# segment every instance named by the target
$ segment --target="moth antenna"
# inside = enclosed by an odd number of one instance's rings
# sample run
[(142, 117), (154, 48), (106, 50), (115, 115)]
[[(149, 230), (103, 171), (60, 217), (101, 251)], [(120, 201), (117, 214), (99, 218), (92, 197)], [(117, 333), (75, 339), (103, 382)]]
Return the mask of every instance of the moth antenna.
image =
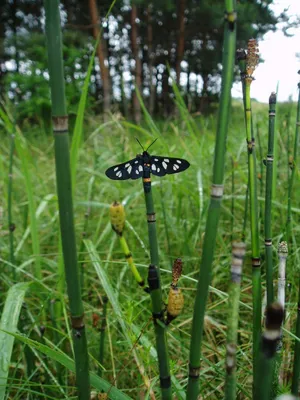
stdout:
[(148, 150), (158, 139), (157, 137), (148, 147), (146, 150), (147, 152)]
[(144, 148), (137, 137), (135, 138), (141, 147), (143, 151), (145, 151)]

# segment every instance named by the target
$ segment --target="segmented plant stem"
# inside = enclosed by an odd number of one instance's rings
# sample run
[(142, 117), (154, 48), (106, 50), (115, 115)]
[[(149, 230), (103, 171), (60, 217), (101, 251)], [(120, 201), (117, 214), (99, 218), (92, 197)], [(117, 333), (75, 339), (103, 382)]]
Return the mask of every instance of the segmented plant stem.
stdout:
[(286, 233), (286, 240), (288, 245), (292, 244), (291, 243), (291, 214), (292, 200), (293, 186), (295, 174), (298, 151), (299, 142), (300, 122), (300, 81), (298, 84), (298, 99), (297, 110), (296, 125), (294, 143), (294, 151), (292, 160), (290, 160), (290, 166), (291, 170), (289, 182), (288, 195), (288, 207), (287, 212)]
[(13, 162), (14, 158), (15, 140), (15, 135), (12, 133), (10, 137), (10, 150), (9, 161), (8, 184), (8, 218), (9, 240), (10, 258), (10, 262), (12, 265), (12, 272), (13, 280), (16, 281), (16, 271), (14, 267), (15, 262), (14, 251), (14, 236), (15, 224), (13, 223), (12, 214), (12, 199), (13, 177)]
[(87, 345), (84, 321), (83, 306), (81, 297), (80, 280), (78, 268), (74, 225), (73, 216), (73, 208), (70, 163), (68, 127), (68, 118), (66, 109), (62, 51), (59, 2), (58, 0), (44, 0), (46, 20), (46, 30), (48, 57), (48, 63), (50, 78), (53, 125), (53, 129), (55, 145), (55, 152), (56, 174), (60, 220), (60, 224), (64, 261), (65, 271), (70, 308), (76, 371), (76, 381), (78, 392), (78, 398), (81, 400), (90, 400), (89, 367)]
[(239, 315), (239, 308), (240, 288), (242, 273), (242, 268), (243, 260), (245, 255), (246, 247), (244, 243), (238, 243), (234, 242), (232, 245), (232, 254), (231, 277), (231, 283), (229, 291), (228, 308), (228, 321), (227, 325), (228, 329), (227, 333), (226, 356), (226, 371), (225, 394), (225, 400), (236, 400), (236, 359), (237, 339), (237, 335)]
[(98, 374), (101, 378), (102, 375), (104, 359), (105, 345), (104, 347), (105, 341), (105, 335), (107, 320), (106, 322), (107, 307), (108, 299), (105, 295), (103, 298), (103, 309), (101, 319), (100, 336), (99, 355), (99, 361), (100, 365), (98, 369)]
[(276, 354), (277, 345), (281, 335), (281, 326), (284, 314), (282, 306), (278, 303), (273, 303), (266, 308), (266, 328), (262, 336), (258, 362), (258, 376), (255, 383), (253, 400), (270, 400), (270, 397), (272, 389), (272, 381), (274, 366), (274, 358)]
[[(148, 276), (148, 281), (152, 305), (152, 311), (156, 341), (156, 346), (158, 358), (161, 392), (163, 400), (171, 400), (172, 396), (170, 372), (169, 359), (166, 336), (166, 328), (164, 318), (164, 314), (162, 296), (161, 282), (159, 262), (158, 246), (156, 228), (156, 221), (150, 176), (150, 169), (146, 177), (143, 177), (143, 182), (147, 215), (150, 256), (151, 263), (149, 267)], [(144, 166), (144, 172), (147, 167), (148, 166)]]
[(212, 265), (221, 208), (221, 203), (223, 195), (223, 186), (226, 145), (229, 112), (235, 55), (236, 37), (236, 14), (233, 0), (225, 0), (225, 24), (224, 41), (223, 60), (222, 83), (220, 105), (217, 130), (213, 175), (213, 182), (211, 190), (211, 196), (206, 225), (201, 263), (194, 306), (190, 347), (189, 366), (189, 374), (187, 392), (187, 400), (197, 400), (199, 392), (200, 361), (204, 322), (205, 310), (207, 301), (209, 286), (211, 279)]
[(273, 177), (274, 144), (275, 117), (276, 113), (276, 94), (272, 93), (269, 99), (269, 123), (268, 146), (268, 151), (266, 161), (266, 180), (265, 203), (265, 221), (264, 225), (265, 229), (265, 245), (266, 267), (267, 298), (267, 305), (270, 305), (274, 300), (273, 280), (272, 235), (271, 224), (272, 220), (271, 216), (272, 210), (272, 186), (274, 182)]
[(248, 154), (248, 172), (249, 192), (251, 241), (252, 263), (252, 282), (253, 304), (253, 379), (255, 384), (257, 377), (257, 364), (260, 338), (261, 336), (261, 310), (262, 306), (261, 291), (261, 269), (260, 258), (259, 235), (258, 203), (257, 200), (257, 179), (256, 168), (255, 145), (255, 140), (253, 136), (250, 89), (253, 78), (246, 73), (246, 53), (243, 51), (239, 51), (238, 55), (242, 79), (244, 100), (246, 133), (246, 137)]

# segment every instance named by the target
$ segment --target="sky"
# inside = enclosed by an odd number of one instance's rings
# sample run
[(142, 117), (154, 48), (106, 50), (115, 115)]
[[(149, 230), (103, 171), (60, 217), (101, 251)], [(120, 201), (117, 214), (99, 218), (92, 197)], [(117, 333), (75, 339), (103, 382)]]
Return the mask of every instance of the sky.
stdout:
[[(297, 100), (298, 93), (297, 84), (300, 80), (298, 73), (300, 69), (300, 26), (296, 29), (290, 30), (289, 33), (293, 33), (294, 37), (285, 37), (283, 33), (279, 31), (275, 32), (270, 32), (265, 35), (262, 41), (259, 41), (259, 49), (260, 55), (264, 62), (259, 64), (254, 74), (255, 80), (251, 86), (251, 97), (257, 99), (258, 101), (267, 103), (272, 90), (276, 92), (277, 83), (279, 82), (279, 87), (277, 101), (287, 101), (291, 95), (293, 100)], [(278, 15), (286, 9), (288, 14), (291, 19), (300, 18), (300, 0), (275, 0), (273, 8), (275, 15)], [(235, 97), (242, 97), (240, 85), (236, 84), (233, 88), (232, 95)], [(296, 53), (299, 53), (299, 58), (296, 57)]]

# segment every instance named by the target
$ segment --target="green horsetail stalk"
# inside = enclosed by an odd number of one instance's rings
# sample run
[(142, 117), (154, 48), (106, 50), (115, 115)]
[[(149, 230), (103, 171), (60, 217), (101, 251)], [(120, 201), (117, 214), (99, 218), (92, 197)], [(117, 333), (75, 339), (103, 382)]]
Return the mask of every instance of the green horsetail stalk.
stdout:
[(46, 20), (46, 31), (48, 55), (48, 62), (50, 79), (53, 125), (53, 129), (55, 144), (55, 152), (56, 174), (61, 232), (65, 271), (70, 308), (72, 330), (76, 369), (76, 381), (78, 392), (78, 398), (81, 400), (90, 400), (89, 366), (87, 345), (84, 321), (84, 311), (81, 296), (79, 272), (78, 268), (73, 213), (69, 147), (68, 128), (68, 119), (65, 101), (65, 92), (62, 51), (62, 45), (60, 21), (59, 0), (44, 0)]
[[(286, 240), (289, 246), (291, 243), (291, 216), (292, 200), (293, 186), (296, 169), (297, 157), (299, 143), (298, 142), (299, 138), (300, 126), (300, 81), (298, 84), (298, 97), (297, 110), (296, 125), (294, 143), (294, 153), (289, 162), (290, 167), (291, 171), (289, 182), (288, 193), (288, 207), (287, 212), (286, 233)], [(300, 74), (300, 69), (297, 73)]]
[(172, 396), (170, 370), (166, 336), (166, 330), (162, 297), (161, 281), (159, 263), (158, 246), (156, 228), (156, 221), (153, 198), (152, 196), (151, 179), (150, 177), (147, 178), (143, 177), (143, 183), (146, 207), (148, 227), (148, 231), (150, 250), (150, 256), (151, 264), (149, 265), (148, 276), (148, 281), (152, 305), (152, 313), (156, 340), (156, 344), (158, 359), (161, 391), (163, 400), (171, 400)]
[(105, 345), (104, 347), (105, 341), (105, 334), (107, 322), (107, 317), (106, 319), (107, 311), (107, 307), (108, 299), (105, 295), (103, 298), (103, 310), (101, 318), (100, 336), (99, 355), (99, 363), (100, 365), (98, 369), (98, 374), (101, 378), (102, 375), (104, 359)]
[(15, 146), (15, 134), (11, 132), (10, 141), (10, 148), (9, 161), (8, 184), (8, 192), (7, 190), (8, 196), (7, 200), (8, 202), (8, 222), (9, 238), (10, 260), (12, 271), (13, 280), (16, 281), (16, 271), (14, 267), (15, 262), (14, 251), (14, 237), (15, 225), (12, 218), (12, 205), (13, 171), (14, 152)]
[(267, 306), (266, 313), (266, 328), (262, 336), (258, 367), (258, 377), (255, 383), (253, 400), (270, 400), (271, 390), (272, 392), (272, 381), (274, 366), (274, 358), (276, 354), (277, 345), (281, 336), (281, 326), (284, 315), (283, 307), (278, 303), (273, 303)]
[(224, 36), (223, 59), (222, 82), (220, 104), (216, 139), (211, 197), (206, 224), (203, 249), (194, 307), (190, 347), (189, 366), (189, 372), (187, 392), (187, 400), (197, 400), (199, 393), (199, 383), (200, 367), (201, 349), (203, 334), (205, 310), (207, 301), (209, 286), (211, 279), (213, 258), (216, 241), (217, 231), (221, 208), (221, 203), (224, 189), (223, 185), (225, 165), (226, 142), (228, 126), (228, 120), (231, 96), (231, 89), (233, 78), (236, 42), (236, 21), (235, 2), (232, 0), (225, 0), (225, 21)]
[(272, 234), (271, 227), (272, 217), (271, 219), (272, 211), (272, 193), (273, 191), (272, 186), (274, 181), (273, 178), (274, 145), (275, 118), (276, 112), (276, 93), (271, 93), (269, 100), (269, 123), (268, 146), (268, 152), (266, 160), (266, 181), (265, 204), (265, 245), (266, 267), (267, 296), (267, 305), (269, 305), (274, 301), (273, 284), (273, 269), (272, 246)]
[(238, 50), (237, 57), (240, 66), (243, 89), (245, 116), (246, 136), (248, 155), (248, 177), (249, 181), (250, 209), (251, 245), (252, 258), (253, 310), (253, 379), (255, 384), (257, 377), (257, 363), (260, 339), (261, 335), (261, 310), (262, 306), (261, 291), (261, 268), (260, 257), (259, 234), (257, 191), (256, 157), (255, 152), (255, 140), (253, 136), (252, 122), (251, 103), (250, 92), (251, 84), (254, 79), (252, 75), (258, 63), (259, 58), (256, 40), (250, 39), (248, 45), (248, 50), (247, 54), (244, 50)]
[(123, 205), (116, 201), (111, 204), (110, 209), (110, 216), (111, 224), (113, 229), (119, 237), (120, 243), (122, 249), (128, 264), (135, 279), (140, 286), (147, 292), (149, 292), (149, 288), (145, 287), (145, 283), (139, 273), (135, 264), (133, 260), (132, 254), (129, 249), (128, 245), (123, 233), (125, 226), (125, 211)]
[(243, 262), (246, 251), (246, 244), (241, 242), (240, 243), (234, 242), (232, 246), (231, 282), (229, 291), (228, 310), (229, 308), (228, 319), (228, 324), (226, 352), (226, 373), (225, 396), (225, 400), (236, 400), (236, 359), (237, 337), (239, 314), (240, 284), (241, 286), (242, 270)]

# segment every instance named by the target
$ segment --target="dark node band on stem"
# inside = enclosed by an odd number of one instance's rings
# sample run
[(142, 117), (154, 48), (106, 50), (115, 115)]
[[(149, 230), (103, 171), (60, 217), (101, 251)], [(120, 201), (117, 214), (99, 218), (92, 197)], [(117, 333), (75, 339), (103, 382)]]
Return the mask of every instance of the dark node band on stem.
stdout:
[(156, 313), (155, 314), (153, 311), (152, 316), (155, 323), (157, 319), (158, 320), (163, 321), (164, 319), (164, 313), (162, 309), (160, 312)]
[(170, 376), (166, 376), (168, 377), (160, 377), (160, 385), (162, 389), (166, 389), (170, 388), (171, 383), (171, 379)]
[(147, 222), (150, 223), (156, 222), (156, 218), (155, 213), (148, 213), (147, 216)]
[(63, 134), (68, 133), (68, 117), (67, 115), (65, 116), (54, 116), (52, 117), (53, 125), (53, 133), (56, 134)]
[(189, 376), (191, 379), (195, 379), (195, 380), (199, 379), (200, 373), (200, 366), (198, 367), (192, 367), (190, 364), (189, 367)]
[(82, 316), (75, 317), (71, 316), (71, 325), (74, 330), (78, 330), (83, 329), (85, 325), (84, 324), (84, 315), (80, 315)]
[(125, 258), (128, 259), (132, 257), (132, 253), (131, 252), (126, 254), (125, 253)]
[(269, 117), (275, 117), (276, 116), (276, 112), (274, 111), (269, 111)]
[(16, 228), (16, 225), (13, 223), (12, 222), (9, 226), (9, 230), (10, 232), (14, 232)]
[(151, 264), (149, 265), (148, 276), (148, 280), (149, 290), (152, 291), (158, 289), (159, 289), (159, 280), (157, 268), (155, 265)]
[(257, 268), (259, 268), (261, 265), (260, 258), (253, 257), (252, 260), (252, 267)]
[(265, 239), (265, 246), (272, 246), (272, 239)]
[(224, 17), (225, 22), (228, 22), (228, 27), (231, 32), (234, 31), (236, 22), (237, 20), (237, 13), (234, 11), (230, 12), (226, 12), (225, 10)]

